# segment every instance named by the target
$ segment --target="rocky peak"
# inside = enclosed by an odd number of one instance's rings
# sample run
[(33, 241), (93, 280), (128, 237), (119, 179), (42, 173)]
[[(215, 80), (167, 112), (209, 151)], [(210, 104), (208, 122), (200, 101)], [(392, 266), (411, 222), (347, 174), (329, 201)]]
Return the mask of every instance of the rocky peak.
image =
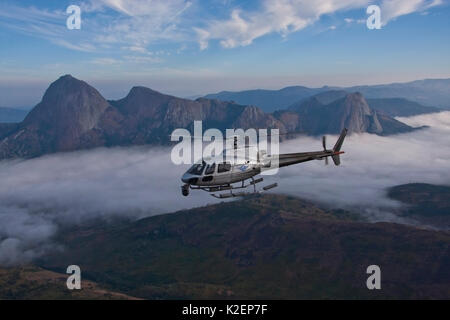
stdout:
[[(76, 149), (79, 145), (81, 136), (96, 126), (101, 116), (109, 106), (109, 104), (96, 89), (84, 82), (75, 78), (70, 75), (65, 75), (53, 82), (46, 91), (41, 102), (35, 106), (20, 125), (18, 129), (22, 133), (18, 136), (15, 136), (14, 140), (18, 139), (17, 144), (30, 144), (34, 147), (28, 147), (25, 156), (33, 156), (37, 154), (45, 152), (64, 151)], [(9, 143), (16, 144), (12, 139)]]
[(70, 75), (66, 75), (61, 77), (50, 85), (46, 91), (41, 102), (28, 114), (24, 121), (24, 126), (36, 126), (40, 127), (44, 125), (61, 129), (57, 133), (62, 135), (66, 134), (68, 129), (73, 129), (80, 132), (83, 132), (93, 128), (101, 115), (109, 105), (96, 89), (84, 82), (75, 78)]

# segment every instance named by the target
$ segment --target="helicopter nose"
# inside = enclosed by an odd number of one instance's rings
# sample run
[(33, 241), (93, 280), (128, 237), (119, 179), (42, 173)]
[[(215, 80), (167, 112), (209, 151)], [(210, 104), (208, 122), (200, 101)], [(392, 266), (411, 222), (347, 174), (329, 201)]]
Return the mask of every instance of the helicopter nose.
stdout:
[(198, 180), (198, 178), (193, 176), (193, 175), (186, 173), (182, 176), (182, 179), (181, 177), (182, 182), (189, 184), (196, 184)]

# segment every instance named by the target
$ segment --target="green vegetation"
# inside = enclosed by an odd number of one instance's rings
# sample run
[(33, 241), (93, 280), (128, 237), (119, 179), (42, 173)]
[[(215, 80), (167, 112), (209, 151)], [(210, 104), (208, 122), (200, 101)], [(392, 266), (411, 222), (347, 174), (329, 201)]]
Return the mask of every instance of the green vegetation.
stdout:
[(68, 275), (64, 274), (60, 274), (46, 270), (33, 266), (25, 266), (27, 267), (0, 268), (0, 299), (4, 300), (13, 299), (17, 299), (26, 300), (30, 299), (41, 300), (66, 300), (70, 299), (101, 300), (117, 299), (121, 300), (126, 299), (132, 299), (134, 298), (122, 294), (102, 289), (96, 284), (91, 281), (83, 281), (82, 290), (68, 290), (66, 286), (66, 282)]
[[(449, 233), (423, 230), (387, 223), (370, 224), (354, 220), (354, 216), (341, 210), (330, 211), (296, 198), (276, 195), (264, 195), (150, 218), (117, 226), (90, 227), (84, 230), (67, 231), (58, 239), (65, 244), (66, 251), (44, 258), (39, 262), (42, 267), (62, 272), (69, 262), (79, 264), (84, 276), (111, 290), (123, 292), (132, 296), (153, 299), (237, 299), (323, 299), (420, 298), (450, 298), (450, 276)], [(374, 263), (382, 268), (382, 291), (369, 291), (366, 287), (366, 268)]]

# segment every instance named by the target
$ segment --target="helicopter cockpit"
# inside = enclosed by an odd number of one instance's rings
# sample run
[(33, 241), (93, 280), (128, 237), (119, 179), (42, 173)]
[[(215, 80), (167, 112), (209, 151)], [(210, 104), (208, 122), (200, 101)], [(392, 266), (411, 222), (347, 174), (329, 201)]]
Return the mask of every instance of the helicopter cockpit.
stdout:
[(218, 166), (216, 163), (208, 164), (204, 161), (200, 162), (202, 163), (197, 163), (193, 165), (190, 169), (186, 171), (181, 180), (185, 183), (192, 185), (196, 185), (199, 181), (200, 177), (202, 182), (210, 182), (213, 175), (218, 175), (226, 173), (231, 171), (231, 164), (228, 162), (219, 163)]

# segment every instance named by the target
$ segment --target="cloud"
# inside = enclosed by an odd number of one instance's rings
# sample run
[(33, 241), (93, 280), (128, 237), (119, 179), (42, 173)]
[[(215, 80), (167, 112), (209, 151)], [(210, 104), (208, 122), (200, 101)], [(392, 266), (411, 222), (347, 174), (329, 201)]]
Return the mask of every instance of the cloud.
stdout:
[(65, 11), (65, 7), (60, 10), (51, 10), (7, 4), (0, 5), (0, 23), (6, 27), (25, 34), (45, 39), (57, 45), (73, 50), (89, 52), (99, 52), (110, 53), (112, 45), (133, 52), (147, 53), (147, 47), (155, 42), (160, 40), (182, 42), (185, 38), (185, 32), (181, 27), (187, 22), (181, 19), (186, 10), (191, 6), (191, 2), (184, 0), (170, 0), (164, 1), (148, 0), (123, 1), (119, 0), (93, 0), (80, 3), (81, 11), (81, 30), (68, 30), (65, 25), (68, 15)]
[[(68, 16), (64, 10), (52, 10), (6, 4), (0, 5), (1, 25), (29, 35), (45, 39), (57, 45), (73, 50), (110, 53), (112, 45), (135, 52), (147, 53), (148, 47), (156, 43), (184, 43), (197, 41), (203, 51), (212, 40), (217, 40), (225, 48), (232, 48), (250, 45), (256, 39), (272, 33), (278, 33), (283, 37), (303, 29), (319, 20), (322, 16), (355, 9), (363, 9), (373, 2), (369, 0), (264, 0), (252, 7), (234, 7), (229, 14), (229, 19), (218, 18), (219, 14), (213, 10), (226, 10), (230, 4), (223, 6), (218, 5), (208, 6), (202, 3), (184, 0), (136, 0), (132, 1), (118, 0), (86, 0), (79, 4), (82, 9), (82, 19), (81, 30), (71, 32), (67, 30), (65, 21)], [(443, 0), (383, 0), (378, 2), (381, 7), (381, 15), (384, 25), (400, 16), (427, 10), (443, 3)], [(345, 19), (348, 23), (363, 20)]]
[[(450, 146), (447, 139), (450, 134), (450, 111), (399, 119), (413, 126), (431, 125), (430, 128), (409, 133), (385, 137), (368, 134), (352, 135), (346, 138), (343, 149), (346, 153), (342, 157), (342, 164), (339, 168), (332, 165), (325, 167), (323, 161), (317, 161), (280, 169), (279, 175), (269, 179), (279, 182), (278, 191), (326, 203), (334, 207), (339, 206), (346, 208), (352, 208), (364, 214), (372, 221), (392, 221), (402, 223), (415, 223), (404, 219), (400, 219), (393, 213), (401, 204), (388, 198), (384, 195), (387, 187), (414, 182), (449, 185), (450, 181)], [(320, 141), (307, 137), (285, 142), (281, 146), (281, 152), (297, 152), (301, 150), (320, 150)], [(329, 145), (334, 144), (336, 137), (328, 137)]]
[[(131, 147), (93, 150), (51, 155), (29, 160), (5, 160), (0, 162), (0, 255), (0, 265), (11, 265), (31, 261), (51, 250), (63, 249), (54, 239), (58, 232), (64, 228), (98, 220), (102, 223), (119, 218), (135, 219), (218, 202), (204, 191), (191, 192), (190, 197), (183, 197), (180, 190), (182, 173), (186, 170), (186, 166), (174, 166), (170, 159), (170, 148)], [(450, 146), (447, 141), (450, 131), (450, 111), (401, 119), (413, 126), (430, 125), (430, 128), (406, 134), (384, 137), (367, 134), (349, 136), (344, 143), (341, 167), (332, 165), (325, 167), (323, 161), (315, 161), (280, 169), (277, 176), (264, 176), (265, 184), (279, 182), (279, 187), (270, 192), (285, 193), (321, 202), (334, 207), (349, 208), (362, 213), (372, 221), (392, 221), (402, 223), (414, 224), (414, 221), (399, 218), (394, 212), (402, 205), (386, 197), (385, 188), (403, 183), (420, 182), (439, 184), (448, 184), (450, 180)], [(281, 152), (292, 152), (321, 150), (321, 141), (309, 136), (281, 143)], [(331, 146), (337, 137), (329, 137), (328, 141)]]
[(0, 238), (0, 265), (7, 265), (28, 262), (50, 250), (59, 249), (58, 244), (53, 243), (52, 239), (61, 228), (100, 219), (106, 221), (116, 218), (126, 218), (135, 219), (215, 202), (214, 198), (204, 193), (194, 193), (188, 198), (182, 197), (180, 189), (181, 183), (180, 178), (186, 167), (174, 167), (170, 160), (170, 149), (130, 148), (115, 148), (53, 155), (25, 161), (0, 161)]
[[(322, 16), (358, 8), (366, 8), (373, 1), (365, 0), (319, 0), (315, 1), (301, 0), (264, 0), (258, 10), (246, 11), (239, 9), (234, 9), (228, 19), (218, 19), (207, 22), (204, 28), (196, 28), (200, 49), (206, 49), (210, 40), (218, 40), (224, 48), (233, 48), (252, 44), (255, 39), (273, 33), (278, 33), (284, 37), (291, 33), (301, 30), (319, 20)], [(385, 25), (391, 20), (400, 16), (427, 9), (442, 4), (441, 0), (386, 0), (380, 1), (382, 19)], [(355, 20), (347, 18), (347, 24)]]
[(386, 0), (382, 2), (380, 7), (381, 9), (381, 16), (382, 24), (385, 25), (390, 21), (395, 19), (398, 17), (416, 12), (422, 12), (436, 6), (443, 4), (443, 0)]

